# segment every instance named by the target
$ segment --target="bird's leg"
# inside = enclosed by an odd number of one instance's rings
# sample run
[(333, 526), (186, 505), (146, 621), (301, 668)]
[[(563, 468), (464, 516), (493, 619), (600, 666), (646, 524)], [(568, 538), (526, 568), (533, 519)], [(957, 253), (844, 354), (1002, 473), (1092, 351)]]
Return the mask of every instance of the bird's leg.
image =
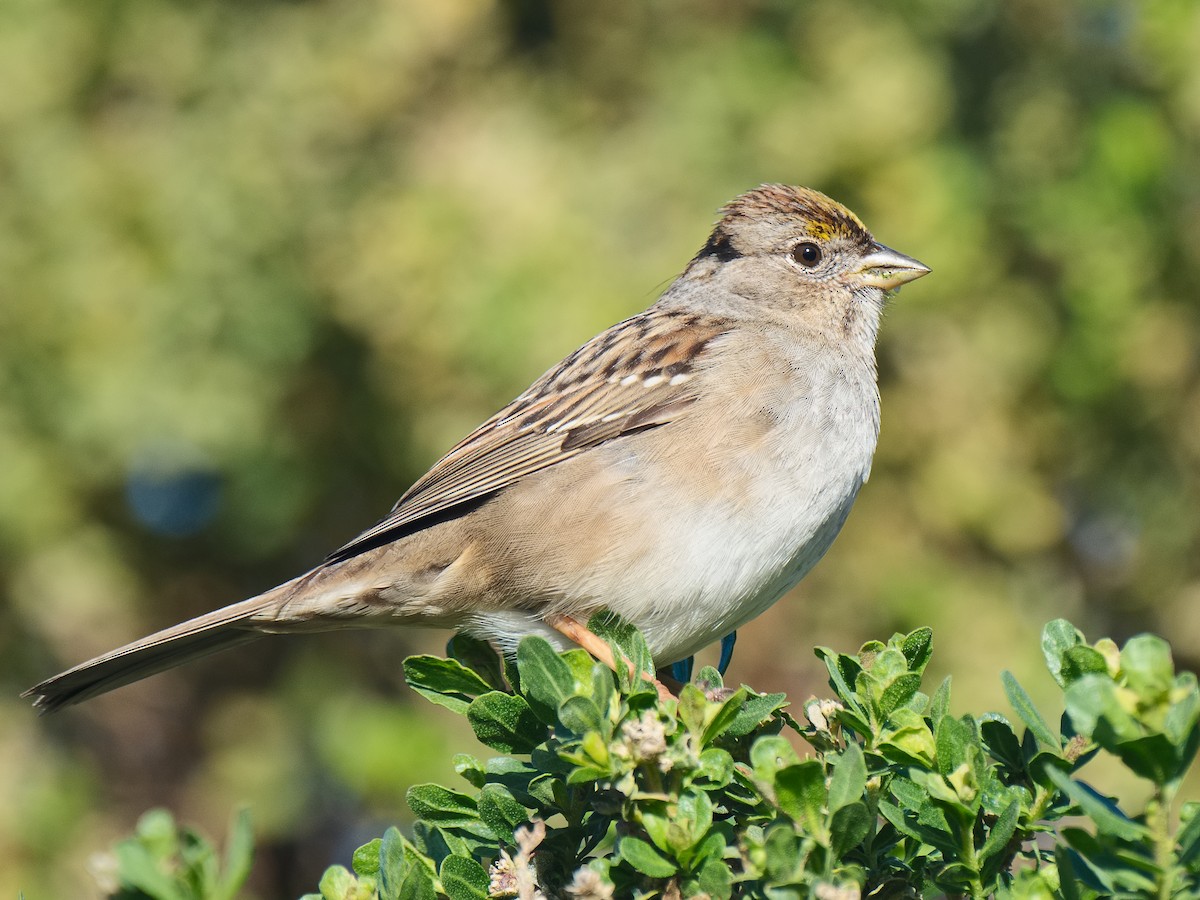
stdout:
[(694, 656), (689, 656), (668, 666), (666, 671), (669, 672), (671, 678), (675, 681), (681, 684), (690, 682), (692, 677), (694, 666)]
[(718, 665), (718, 670), (722, 676), (726, 673), (728, 667), (731, 662), (737, 638), (736, 630), (722, 638), (720, 645), (720, 659)]
[[(567, 615), (552, 615), (545, 619), (547, 624), (614, 671), (617, 671), (617, 662), (609, 645), (576, 619)], [(675, 695), (660, 681), (651, 674), (643, 673), (655, 686), (661, 700), (675, 699)], [(631, 677), (637, 676), (633, 664), (627, 660), (626, 665)]]

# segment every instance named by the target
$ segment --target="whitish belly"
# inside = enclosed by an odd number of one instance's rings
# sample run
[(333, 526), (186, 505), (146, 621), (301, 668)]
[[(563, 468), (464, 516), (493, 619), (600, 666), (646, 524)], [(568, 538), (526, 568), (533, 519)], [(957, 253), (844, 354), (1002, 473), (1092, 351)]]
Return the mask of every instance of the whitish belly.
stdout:
[(756, 617), (796, 584), (825, 553), (841, 528), (868, 473), (878, 431), (877, 404), (872, 372), (864, 372), (858, 384), (826, 378), (827, 389), (796, 396), (790, 405), (747, 404), (747, 409), (773, 409), (773, 426), (761, 427), (748, 413), (739, 429), (730, 423), (697, 446), (669, 446), (632, 437), (593, 450), (598, 470), (613, 480), (580, 508), (595, 512), (587, 530), (603, 539), (588, 541), (586, 557), (572, 556), (563, 532), (543, 536), (542, 550), (513, 582), (532, 589), (534, 612), (491, 612), (474, 615), (470, 628), (512, 649), (527, 632), (549, 635), (539, 616), (552, 611), (586, 619), (592, 611), (605, 607), (640, 626), (660, 667), (690, 655)]
[[(759, 615), (796, 584), (827, 551), (844, 522), (863, 479), (861, 471), (847, 470), (819, 480), (776, 490), (754, 503), (717, 496), (686, 509), (662, 510), (638, 542), (614, 541), (612, 552), (583, 573), (554, 607), (584, 619), (601, 606), (635, 623), (646, 637), (657, 665), (662, 666), (693, 654)], [(475, 616), (468, 628), (512, 651), (526, 634), (540, 634), (561, 648), (567, 643), (545, 626), (538, 615), (515, 611), (495, 611)], [(631, 543), (640, 543), (640, 552), (629, 552)]]
[(836, 497), (823, 497), (787, 521), (775, 521), (768, 530), (760, 520), (755, 527), (695, 530), (682, 565), (664, 566), (659, 579), (647, 579), (666, 602), (634, 603), (613, 610), (639, 624), (659, 666), (691, 655), (758, 616), (796, 585), (827, 551), (845, 521), (861, 482)]

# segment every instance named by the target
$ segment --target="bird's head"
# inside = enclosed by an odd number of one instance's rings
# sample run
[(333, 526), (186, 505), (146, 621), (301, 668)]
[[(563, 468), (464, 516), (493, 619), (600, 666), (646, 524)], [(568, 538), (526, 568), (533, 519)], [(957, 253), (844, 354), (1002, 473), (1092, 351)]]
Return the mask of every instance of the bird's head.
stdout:
[(691, 263), (684, 277), (708, 280), (737, 294), (779, 308), (811, 307), (822, 299), (839, 303), (866, 301), (878, 309), (888, 294), (908, 282), (927, 274), (931, 270), (919, 261), (878, 243), (854, 213), (825, 195), (809, 188), (769, 184), (744, 193), (725, 206), (709, 239)]

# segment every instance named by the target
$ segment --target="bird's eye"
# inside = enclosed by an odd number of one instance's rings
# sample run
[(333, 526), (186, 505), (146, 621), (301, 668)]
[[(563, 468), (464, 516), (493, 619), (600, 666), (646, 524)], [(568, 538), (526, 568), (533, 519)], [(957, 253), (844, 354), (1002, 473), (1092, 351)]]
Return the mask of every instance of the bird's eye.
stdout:
[(820, 247), (816, 244), (812, 242), (803, 242), (796, 245), (792, 250), (792, 256), (794, 260), (803, 266), (810, 268), (815, 267), (822, 260), (822, 253)]

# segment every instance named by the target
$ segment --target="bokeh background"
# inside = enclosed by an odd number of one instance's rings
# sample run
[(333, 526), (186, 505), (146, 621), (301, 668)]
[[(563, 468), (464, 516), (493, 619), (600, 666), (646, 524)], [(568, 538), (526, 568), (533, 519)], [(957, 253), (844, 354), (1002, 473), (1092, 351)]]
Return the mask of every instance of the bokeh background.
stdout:
[(489, 0), (200, 0), (5, 0), (0, 21), (0, 895), (95, 897), (89, 862), (155, 804), (219, 837), (236, 805), (250, 804), (261, 841), (251, 893), (273, 899), (312, 890), (323, 867), (407, 814), (402, 793), (412, 782), (451, 778), (450, 754), (479, 748), (452, 715), (416, 700), (400, 680), (404, 655), (439, 650), (447, 635), (354, 633), (263, 641), (41, 720), (15, 694), (44, 676), (143, 633), (260, 590), (303, 570), (376, 519), (439, 454), (587, 336), (647, 305), (702, 243), (720, 203), (763, 180), (810, 184), (850, 204), (882, 240), (929, 263), (935, 274), (904, 290), (885, 321), (880, 349), (884, 428), (873, 476), (836, 547), (798, 591), (745, 630), (731, 677), (803, 697), (824, 687), (810, 646), (852, 647), (924, 623), (936, 628), (935, 677), (954, 672), (956, 711), (1007, 710), (998, 676), (1006, 667), (1052, 703), (1037, 644), (1043, 623), (1067, 615), (1095, 637), (1155, 630), (1172, 639), (1181, 666), (1200, 661), (1200, 377), (1200, 7), (1191, 0), (884, 0), (878, 2)]

